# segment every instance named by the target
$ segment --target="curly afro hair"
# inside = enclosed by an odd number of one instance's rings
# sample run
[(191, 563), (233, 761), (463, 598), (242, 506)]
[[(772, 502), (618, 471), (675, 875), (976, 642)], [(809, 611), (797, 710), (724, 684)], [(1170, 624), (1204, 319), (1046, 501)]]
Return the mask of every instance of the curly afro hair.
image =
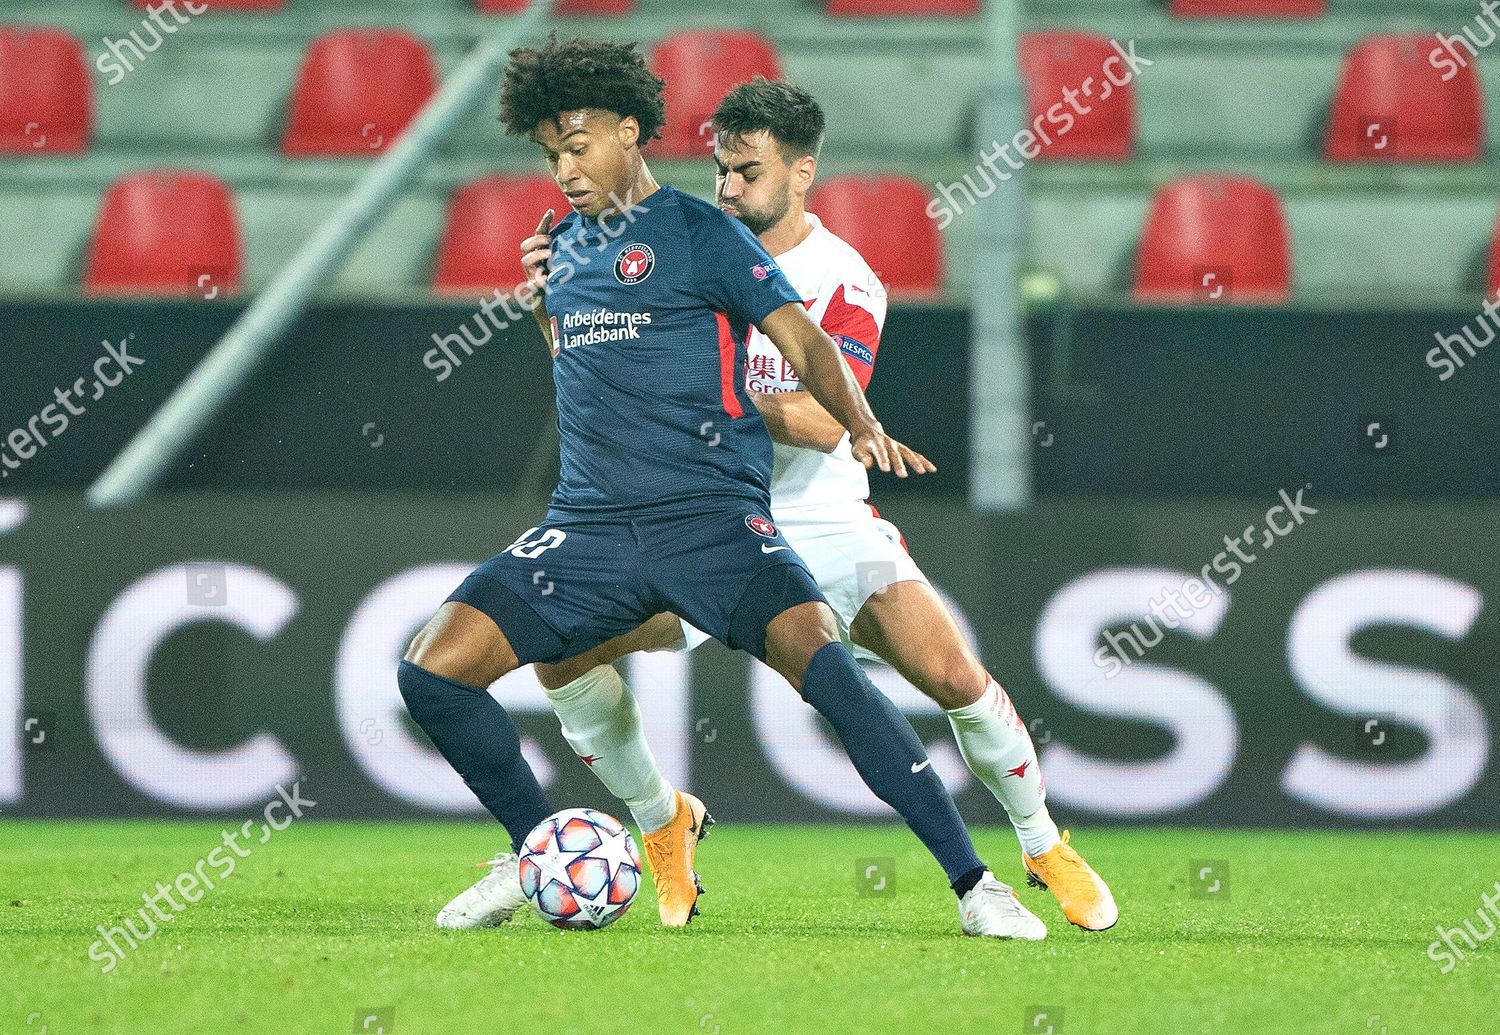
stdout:
[(650, 72), (635, 43), (619, 44), (599, 40), (577, 39), (559, 43), (554, 32), (543, 49), (521, 48), (511, 51), (501, 90), (501, 120), (510, 136), (530, 136), (543, 121), (557, 121), (563, 112), (584, 109), (600, 109), (635, 118), (641, 127), (641, 147), (658, 137), (665, 122), (664, 82)]

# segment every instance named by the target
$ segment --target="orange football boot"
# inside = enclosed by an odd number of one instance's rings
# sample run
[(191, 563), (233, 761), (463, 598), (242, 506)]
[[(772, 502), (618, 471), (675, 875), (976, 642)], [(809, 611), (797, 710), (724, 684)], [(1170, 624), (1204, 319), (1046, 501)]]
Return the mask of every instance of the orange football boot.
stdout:
[(1075, 925), (1089, 931), (1102, 931), (1114, 926), (1118, 918), (1118, 909), (1108, 886), (1070, 844), (1070, 831), (1064, 830), (1060, 843), (1035, 859), (1022, 852), (1022, 859), (1029, 885), (1050, 891), (1058, 901), (1066, 918)]
[(657, 890), (661, 922), (668, 927), (683, 927), (698, 913), (697, 897), (705, 892), (693, 865), (698, 842), (705, 837), (714, 821), (701, 800), (678, 790), (676, 794), (677, 806), (673, 820), (665, 827), (643, 837), (651, 874)]

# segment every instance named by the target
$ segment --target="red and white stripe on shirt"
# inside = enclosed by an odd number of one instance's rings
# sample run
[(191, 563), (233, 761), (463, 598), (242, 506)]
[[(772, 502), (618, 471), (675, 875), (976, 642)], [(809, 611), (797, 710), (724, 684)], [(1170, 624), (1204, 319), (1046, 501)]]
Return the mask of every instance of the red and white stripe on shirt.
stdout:
[[(808, 300), (809, 315), (835, 340), (861, 388), (868, 388), (887, 313), (886, 289), (859, 253), (808, 213), (812, 231), (798, 246), (774, 258), (794, 289)], [(870, 493), (866, 468), (853, 458), (847, 436), (832, 453), (776, 443), (772, 488), (772, 507), (777, 510), (865, 500)], [(769, 394), (801, 390), (800, 377), (767, 337), (755, 327), (748, 343), (747, 390)]]

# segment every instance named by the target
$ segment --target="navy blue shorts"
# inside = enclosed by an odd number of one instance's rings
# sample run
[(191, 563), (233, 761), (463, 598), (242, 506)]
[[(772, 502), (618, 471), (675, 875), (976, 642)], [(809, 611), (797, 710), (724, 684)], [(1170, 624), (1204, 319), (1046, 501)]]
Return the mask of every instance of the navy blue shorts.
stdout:
[[(762, 508), (748, 502), (729, 501), (698, 512), (598, 516), (549, 512), (546, 523), (531, 529), (472, 573), (448, 599), (475, 607), (496, 622), (522, 663), (562, 661), (631, 631), (657, 613), (671, 612), (730, 646), (762, 656), (766, 623), (788, 607), (823, 598), (807, 569)], [(751, 581), (758, 583), (757, 601), (745, 600)]]

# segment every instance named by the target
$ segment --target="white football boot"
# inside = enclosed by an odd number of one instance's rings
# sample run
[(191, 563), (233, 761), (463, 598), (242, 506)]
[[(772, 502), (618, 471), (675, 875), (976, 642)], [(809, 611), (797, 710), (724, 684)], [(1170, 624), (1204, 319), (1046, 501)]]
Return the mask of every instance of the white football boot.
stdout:
[(1048, 930), (1042, 920), (1033, 914), (1020, 902), (1012, 888), (996, 879), (990, 871), (986, 870), (980, 882), (959, 901), (959, 912), (963, 934), (1022, 940), (1043, 940)]
[(490, 866), (490, 872), (447, 904), (436, 916), (436, 926), (448, 929), (467, 929), (483, 927), (497, 927), (511, 920), (527, 902), (519, 880), (518, 858), (514, 853), (500, 853), (491, 861), (479, 865)]

